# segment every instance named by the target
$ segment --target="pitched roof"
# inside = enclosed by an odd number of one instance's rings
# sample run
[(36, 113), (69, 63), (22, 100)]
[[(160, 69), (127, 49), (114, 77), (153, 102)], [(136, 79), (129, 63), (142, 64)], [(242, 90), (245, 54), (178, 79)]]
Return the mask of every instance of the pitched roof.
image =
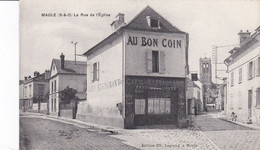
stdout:
[(224, 60), (224, 62), (230, 63), (228, 62), (232, 61), (229, 59), (232, 58), (234, 59), (235, 58), (244, 52), (250, 49), (247, 48), (251, 46), (251, 45), (249, 44), (254, 43), (254, 39), (257, 38), (258, 35), (259, 37), (260, 33), (260, 32), (256, 30), (257, 31), (250, 36), (244, 40), (245, 41), (241, 43), (240, 46), (241, 47), (235, 47), (229, 52), (233, 52), (229, 57)]
[[(176, 33), (185, 33), (174, 26), (163, 17), (154, 10), (149, 6), (148, 6), (143, 10), (127, 24), (122, 28), (128, 29), (139, 30), (145, 31), (158, 32)], [(147, 22), (147, 16), (149, 16), (153, 18), (158, 18), (160, 21), (160, 29), (154, 29), (150, 27), (149, 26)]]
[[(146, 31), (153, 32), (172, 33), (185, 33), (174, 26), (168, 21), (163, 17), (155, 11), (149, 6), (148, 6), (145, 8), (138, 14), (128, 23), (124, 25), (123, 25), (117, 30), (111, 34), (103, 40), (91, 48), (82, 55), (87, 55), (87, 54), (103, 45), (107, 42), (111, 41), (112, 40), (120, 35), (120, 33), (124, 32), (124, 30)], [(160, 28), (156, 29), (150, 27), (149, 28), (146, 17), (149, 16), (152, 18), (158, 18), (160, 21)]]
[(40, 74), (31, 78), (29, 78), (26, 80), (24, 80), (24, 84), (26, 84), (32, 82), (40, 81), (41, 82), (47, 82), (47, 79), (45, 77), (45, 73), (41, 73), (43, 74)]
[(59, 59), (53, 59), (53, 62), (55, 65), (58, 73), (67, 74), (86, 74), (87, 70), (87, 62), (83, 61), (76, 61), (76, 65), (75, 66), (75, 61), (67, 60), (64, 61), (64, 69), (61, 69), (61, 60)]

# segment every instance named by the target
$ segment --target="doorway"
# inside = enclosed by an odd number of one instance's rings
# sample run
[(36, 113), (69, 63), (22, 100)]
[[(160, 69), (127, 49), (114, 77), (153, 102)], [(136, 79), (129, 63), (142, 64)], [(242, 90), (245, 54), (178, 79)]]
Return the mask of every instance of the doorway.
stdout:
[(248, 90), (248, 118), (250, 119), (252, 116), (252, 94), (253, 94), (252, 90)]

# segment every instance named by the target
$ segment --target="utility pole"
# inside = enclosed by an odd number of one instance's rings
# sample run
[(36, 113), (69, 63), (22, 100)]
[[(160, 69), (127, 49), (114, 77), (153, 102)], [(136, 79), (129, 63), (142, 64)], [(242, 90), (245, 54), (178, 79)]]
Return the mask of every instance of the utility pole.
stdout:
[(76, 64), (76, 46), (78, 42), (75, 42), (71, 41), (71, 44), (74, 44), (75, 52), (75, 66)]
[(235, 46), (239, 45), (240, 44), (235, 44), (233, 45), (228, 45), (214, 46), (213, 44), (212, 49), (212, 56), (213, 60), (211, 61), (214, 61), (215, 69), (215, 80), (217, 85), (218, 78), (219, 79), (223, 79), (220, 77), (218, 77), (217, 72), (220, 71), (227, 71), (225, 70), (218, 70), (218, 65), (221, 64), (225, 64), (223, 63), (219, 63), (218, 60), (218, 49), (221, 48)]

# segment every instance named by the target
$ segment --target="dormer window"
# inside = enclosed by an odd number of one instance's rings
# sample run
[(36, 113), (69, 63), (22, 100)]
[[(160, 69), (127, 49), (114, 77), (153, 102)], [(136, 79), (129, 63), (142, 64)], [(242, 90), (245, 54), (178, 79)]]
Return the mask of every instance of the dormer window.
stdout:
[(149, 16), (146, 17), (148, 25), (148, 26), (155, 29), (160, 29), (160, 22), (159, 18), (156, 18)]

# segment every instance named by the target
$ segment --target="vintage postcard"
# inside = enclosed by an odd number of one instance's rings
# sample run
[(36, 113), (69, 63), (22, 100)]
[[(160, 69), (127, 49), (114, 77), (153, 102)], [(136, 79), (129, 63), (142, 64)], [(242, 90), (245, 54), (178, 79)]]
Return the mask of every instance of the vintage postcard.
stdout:
[(20, 149), (28, 150), (47, 149), (54, 150), (91, 149), (166, 149), (181, 150), (192, 149), (255, 150), (260, 149), (260, 16), (260, 1), (195, 1), (123, 0), (99, 1), (89, 0), (65, 0), (61, 1), (41, 0), (20, 0), (20, 15), (19, 34), (20, 38), (19, 117)]

